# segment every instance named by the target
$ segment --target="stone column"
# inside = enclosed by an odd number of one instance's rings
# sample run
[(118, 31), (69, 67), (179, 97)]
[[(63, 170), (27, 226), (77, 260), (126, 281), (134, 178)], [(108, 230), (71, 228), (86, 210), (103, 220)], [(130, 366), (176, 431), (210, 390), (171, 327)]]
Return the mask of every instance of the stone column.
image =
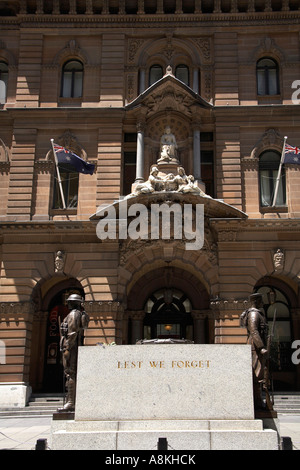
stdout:
[(125, 0), (120, 0), (119, 3), (119, 9), (118, 14), (120, 15), (124, 15), (126, 14), (125, 5)]
[(202, 13), (202, 4), (201, 0), (195, 0), (195, 8), (194, 13), (197, 14)]
[(194, 92), (199, 94), (199, 69), (197, 68), (196, 67), (193, 71), (193, 90)]
[(177, 14), (181, 14), (183, 13), (182, 6), (182, 0), (176, 0), (176, 9), (175, 13)]
[(36, 7), (36, 14), (42, 14), (44, 13), (43, 6), (43, 1), (41, 0), (37, 0)]
[(137, 14), (140, 15), (145, 13), (144, 8), (144, 0), (138, 0), (138, 9)]
[(137, 128), (137, 147), (136, 168), (136, 176), (135, 183), (143, 182), (144, 180), (144, 127), (142, 123), (138, 123)]
[(145, 90), (145, 70), (144, 68), (140, 68), (139, 75), (139, 94), (143, 93)]
[(91, 0), (86, 0), (86, 9), (85, 14), (90, 15), (94, 14), (93, 13), (93, 1)]
[(193, 129), (193, 164), (194, 170), (193, 168), (193, 173), (195, 180), (201, 182), (201, 159), (200, 138), (200, 123), (195, 123)]
[(145, 311), (138, 311), (134, 312), (129, 312), (129, 316), (131, 320), (131, 343), (135, 345), (137, 341), (143, 339), (143, 320), (145, 315)]
[(70, 15), (74, 15), (77, 14), (76, 4), (76, 0), (70, 0), (69, 6), (70, 5), (69, 13)]
[(197, 344), (205, 344), (206, 342), (206, 314), (194, 312), (192, 312), (192, 316), (194, 321), (194, 342)]
[(109, 0), (103, 0), (102, 14), (109, 14)]
[(156, 14), (163, 14), (164, 12), (163, 4), (163, 0), (157, 0), (157, 9)]

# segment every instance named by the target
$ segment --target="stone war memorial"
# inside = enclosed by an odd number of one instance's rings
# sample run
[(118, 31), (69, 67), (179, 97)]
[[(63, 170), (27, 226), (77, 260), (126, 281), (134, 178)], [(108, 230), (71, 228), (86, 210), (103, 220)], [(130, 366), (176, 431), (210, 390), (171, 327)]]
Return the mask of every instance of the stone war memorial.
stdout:
[[(268, 400), (263, 401), (262, 389), (268, 398), (268, 381), (266, 376), (268, 352), (268, 333), (259, 303), (260, 295), (256, 294), (250, 300), (253, 304), (240, 317), (248, 332), (249, 344), (195, 344), (192, 340), (173, 338), (140, 339), (134, 344), (124, 345), (100, 343), (92, 346), (79, 346), (75, 339), (88, 325), (88, 319), (80, 302), (74, 303), (70, 296), (70, 312), (62, 326), (62, 347), (67, 389), (67, 403), (53, 416), (51, 448), (55, 450), (155, 450), (160, 439), (164, 439), (169, 450), (277, 450), (279, 446), (279, 435), (276, 423), (276, 414)], [(152, 203), (163, 202), (189, 204), (195, 209), (196, 204), (204, 207), (204, 218), (197, 225), (200, 244), (200, 232), (205, 226), (205, 214), (220, 208), (233, 216), (246, 216), (233, 207), (207, 196), (193, 176), (187, 176), (178, 159), (176, 148), (176, 139), (170, 128), (166, 128), (156, 165), (151, 168), (149, 179), (145, 182), (135, 183), (125, 200), (131, 209), (134, 203), (150, 208)], [(98, 236), (115, 236), (115, 216), (124, 222), (122, 200), (94, 215), (99, 221)], [(174, 227), (169, 227), (169, 234), (175, 237), (176, 229), (174, 221)], [(185, 239), (191, 240), (191, 233), (185, 232)], [(133, 235), (133, 230), (128, 225), (128, 235)], [(119, 236), (123, 228), (119, 224)], [(151, 217), (146, 226), (154, 221)], [(102, 231), (106, 224), (107, 232)]]
[(251, 351), (250, 345), (200, 345), (180, 343), (168, 344), (158, 342), (138, 345), (81, 347), (79, 351), (77, 388), (75, 413), (72, 419), (66, 419), (66, 413), (52, 420), (52, 449), (117, 450), (156, 450), (159, 438), (167, 438), (169, 449), (180, 450), (276, 450), (278, 446), (278, 435), (276, 430), (264, 427), (263, 419), (255, 419), (253, 401)]

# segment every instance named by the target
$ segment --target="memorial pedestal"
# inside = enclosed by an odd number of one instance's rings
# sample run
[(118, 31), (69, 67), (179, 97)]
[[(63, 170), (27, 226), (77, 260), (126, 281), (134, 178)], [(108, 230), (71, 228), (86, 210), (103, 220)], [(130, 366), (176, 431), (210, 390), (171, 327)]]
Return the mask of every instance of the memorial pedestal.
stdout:
[(251, 350), (249, 345), (146, 344), (129, 346), (96, 346), (79, 348), (76, 404), (74, 420), (53, 420), (51, 449), (151, 450), (156, 450), (158, 438), (166, 438), (170, 449), (177, 450), (241, 449), (264, 450), (278, 450), (278, 436), (276, 430), (263, 428), (263, 421), (254, 417), (252, 382)]

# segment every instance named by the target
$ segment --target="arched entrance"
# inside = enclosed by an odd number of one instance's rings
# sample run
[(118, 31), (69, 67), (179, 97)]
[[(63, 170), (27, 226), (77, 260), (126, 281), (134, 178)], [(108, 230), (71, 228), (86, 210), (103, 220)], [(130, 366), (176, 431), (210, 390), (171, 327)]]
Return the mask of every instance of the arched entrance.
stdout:
[(70, 294), (76, 293), (82, 296), (84, 292), (80, 289), (68, 288), (57, 293), (52, 299), (49, 305), (46, 333), (45, 350), (44, 359), (45, 357), (43, 380), (43, 390), (49, 392), (63, 392), (63, 385), (64, 381), (62, 361), (60, 350), (60, 324), (69, 312), (67, 305), (67, 299)]
[(39, 286), (34, 293), (36, 305), (40, 306), (35, 315), (32, 330), (32, 344), (30, 362), (30, 384), (34, 392), (37, 391), (48, 393), (59, 393), (63, 392), (63, 371), (62, 360), (60, 350), (60, 324), (69, 312), (66, 301), (69, 295), (73, 293), (77, 293), (84, 297), (84, 291), (79, 282), (75, 279), (70, 279), (52, 278)]
[(213, 321), (209, 307), (209, 295), (203, 283), (187, 268), (171, 266), (157, 268), (147, 272), (139, 278), (131, 288), (127, 298), (128, 334), (128, 344), (134, 344), (138, 340), (144, 339), (165, 338), (189, 339), (197, 343), (206, 343), (213, 342)]
[[(261, 279), (258, 283), (253, 291), (263, 294), (263, 305), (264, 311), (268, 324), (270, 333), (274, 330), (270, 351), (270, 368), (272, 375), (274, 389), (280, 391), (295, 389), (297, 381), (296, 372), (296, 368), (292, 361), (292, 343), (296, 333), (293, 327), (293, 312), (297, 303), (297, 299), (295, 293), (291, 287), (280, 279), (271, 276)], [(274, 313), (276, 318), (274, 323)]]

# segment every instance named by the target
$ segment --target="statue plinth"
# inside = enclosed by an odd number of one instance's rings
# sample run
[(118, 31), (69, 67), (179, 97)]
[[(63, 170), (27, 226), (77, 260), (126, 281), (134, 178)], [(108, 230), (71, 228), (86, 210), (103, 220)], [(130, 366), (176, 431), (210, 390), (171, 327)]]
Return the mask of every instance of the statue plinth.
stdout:
[(175, 176), (179, 173), (178, 172), (177, 170), (180, 165), (180, 163), (175, 161), (174, 162), (170, 162), (160, 161), (162, 162), (158, 162), (156, 165), (159, 171), (159, 173), (158, 175), (163, 178), (169, 174), (171, 173), (172, 174)]

